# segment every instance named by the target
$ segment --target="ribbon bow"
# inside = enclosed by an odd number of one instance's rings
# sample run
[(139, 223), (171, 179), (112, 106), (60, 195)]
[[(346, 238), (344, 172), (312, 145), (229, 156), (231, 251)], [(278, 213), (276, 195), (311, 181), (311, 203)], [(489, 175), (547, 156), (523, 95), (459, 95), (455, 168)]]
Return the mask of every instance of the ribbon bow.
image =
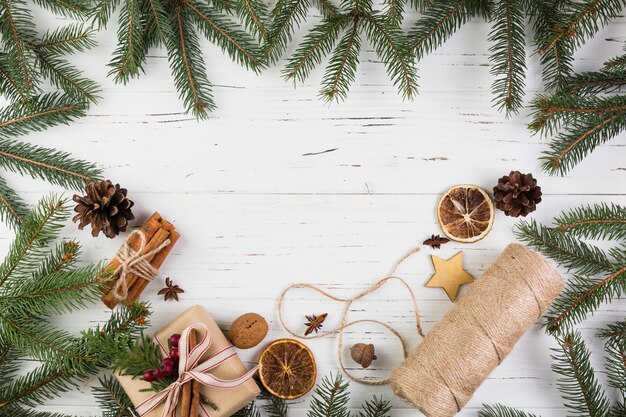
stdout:
[[(182, 331), (179, 347), (179, 378), (166, 388), (143, 401), (136, 409), (140, 417), (144, 416), (153, 410), (165, 400), (165, 403), (161, 417), (175, 417), (182, 386), (194, 379), (203, 385), (217, 388), (230, 389), (241, 385), (252, 378), (258, 367), (254, 368), (242, 376), (232, 380), (224, 380), (216, 377), (208, 372), (237, 355), (232, 345), (216, 353), (202, 363), (198, 363), (211, 346), (211, 338), (207, 326), (200, 322), (196, 322)], [(189, 350), (189, 334), (193, 329), (204, 330), (203, 339), (193, 348)], [(200, 417), (210, 417), (209, 413), (201, 402), (200, 411)]]
[[(128, 286), (126, 280), (126, 275), (132, 273), (143, 279), (150, 281), (158, 274), (158, 270), (151, 265), (149, 260), (155, 255), (170, 244), (170, 240), (166, 239), (162, 244), (142, 255), (142, 253), (146, 247), (147, 241), (145, 234), (140, 230), (134, 230), (128, 237), (115, 256), (120, 261), (120, 266), (115, 269), (113, 273), (113, 277), (118, 277), (114, 288), (114, 294), (117, 300), (122, 301), (126, 300), (128, 293)], [(140, 244), (138, 250), (135, 252), (128, 242), (135, 233), (140, 237)]]

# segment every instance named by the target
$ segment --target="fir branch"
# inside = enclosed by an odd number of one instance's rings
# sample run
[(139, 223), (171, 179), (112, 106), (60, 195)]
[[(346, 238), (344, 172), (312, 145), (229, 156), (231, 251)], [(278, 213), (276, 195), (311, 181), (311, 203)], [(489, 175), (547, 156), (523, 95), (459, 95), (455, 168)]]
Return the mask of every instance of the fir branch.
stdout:
[(412, 58), (407, 56), (408, 44), (399, 26), (395, 23), (391, 23), (376, 13), (372, 12), (363, 14), (362, 19), (367, 37), (376, 50), (377, 54), (385, 65), (388, 75), (400, 93), (406, 99), (412, 98), (417, 92), (417, 78), (416, 69)]
[(483, 408), (478, 412), (478, 417), (539, 417), (534, 414), (528, 413), (505, 406), (498, 404), (493, 405), (483, 405)]
[(261, 50), (252, 37), (245, 32), (239, 29), (236, 24), (222, 17), (219, 10), (195, 0), (184, 0), (185, 7), (191, 10), (190, 16), (194, 21), (197, 27), (203, 32), (204, 36), (217, 45), (223, 50), (227, 52), (231, 59), (241, 65), (256, 72), (260, 71), (265, 65), (262, 60), (263, 55)]
[(588, 314), (596, 310), (602, 303), (611, 301), (616, 298), (620, 297), (626, 290), (626, 266), (613, 272), (607, 276), (601, 279), (594, 279), (579, 275), (575, 275), (568, 283), (565, 289), (551, 307), (547, 315), (547, 330), (551, 333), (556, 333), (572, 329), (574, 325), (580, 322), (586, 318)]
[(20, 102), (27, 106), (30, 105), (30, 98), (22, 83), (14, 75), (14, 69), (11, 67), (15, 65), (15, 62), (10, 59), (8, 55), (4, 53), (0, 53), (0, 94), (4, 94), (10, 102)]
[(604, 63), (603, 69), (607, 70), (622, 70), (626, 69), (626, 54), (614, 58)]
[(492, 86), (492, 93), (496, 96), (493, 101), (500, 111), (505, 110), (507, 117), (512, 113), (517, 113), (522, 106), (525, 84), (524, 80), (526, 67), (525, 56), (525, 37), (524, 28), (525, 18), (522, 0), (501, 0), (495, 4), (492, 16), (494, 25), (488, 40), (494, 43), (490, 50), (492, 54), (490, 60), (493, 64), (491, 74), (497, 77)]
[(319, 94), (321, 98), (327, 102), (345, 100), (351, 83), (355, 80), (356, 71), (361, 44), (361, 40), (359, 34), (359, 19), (353, 19), (352, 26), (342, 38), (332, 54), (324, 75), (322, 82), (322, 88)]
[(78, 339), (71, 336), (68, 332), (55, 328), (42, 317), (25, 314), (18, 310), (4, 307), (0, 312), (0, 332), (14, 347), (40, 361), (54, 365), (60, 369), (74, 369), (82, 372), (84, 366), (90, 363), (92, 359), (90, 353), (81, 348), (78, 344)]
[(626, 240), (626, 208), (619, 205), (613, 204), (600, 203), (592, 206), (591, 205), (575, 208), (567, 212), (563, 212), (560, 216), (555, 219), (556, 229), (559, 231), (578, 238), (591, 239), (620, 240)]
[(35, 50), (43, 53), (66, 54), (71, 54), (77, 52), (83, 52), (96, 46), (96, 42), (94, 37), (95, 33), (93, 29), (85, 27), (83, 24), (71, 24), (56, 29), (51, 32), (48, 30), (34, 46)]
[(329, 18), (314, 27), (306, 36), (295, 52), (289, 59), (283, 72), (285, 79), (290, 80), (304, 82), (308, 77), (313, 69), (320, 64), (324, 56), (330, 53), (338, 38), (341, 30), (345, 28), (350, 21), (347, 15), (338, 15)]
[(409, 32), (408, 36), (410, 41), (409, 47), (419, 60), (440, 46), (448, 39), (464, 24), (471, 18), (479, 14), (486, 14), (487, 4), (484, 0), (443, 0), (434, 2), (432, 6), (427, 8), (422, 16), (415, 24)]
[(607, 375), (609, 386), (620, 391), (622, 407), (626, 404), (626, 321), (622, 321), (613, 324), (609, 324), (607, 328), (603, 329), (598, 332), (598, 337), (605, 339), (605, 350), (607, 355), (606, 360)]
[(622, 9), (626, 4), (623, 0), (587, 0), (579, 3), (575, 2), (570, 3), (571, 11), (568, 17), (567, 25), (554, 33), (551, 39), (546, 39), (544, 47), (540, 51), (541, 54), (545, 54), (551, 49), (555, 47), (561, 42), (572, 42), (571, 52), (584, 43), (587, 39), (592, 37), (602, 27), (609, 23), (614, 17), (618, 16)]
[(206, 71), (198, 38), (188, 23), (188, 9), (177, 5), (174, 10), (174, 17), (172, 21), (172, 35), (167, 41), (168, 58), (175, 80), (175, 84), (181, 98), (188, 112), (191, 111), (197, 118), (202, 119), (207, 118), (207, 111), (213, 110), (215, 106), (211, 92), (211, 86), (206, 76)]
[(24, 220), (28, 214), (28, 208), (19, 195), (10, 187), (9, 187), (4, 178), (0, 177), (0, 220), (8, 223), (13, 229), (17, 230), (24, 222)]
[(31, 94), (35, 84), (38, 82), (35, 71), (33, 69), (34, 55), (29, 46), (35, 43), (36, 33), (32, 15), (29, 9), (22, 0), (0, 0), (0, 31), (4, 52), (15, 58), (18, 62), (20, 75), (19, 80), (23, 85), (23, 89), (27, 94)]
[(254, 34), (259, 41), (263, 42), (267, 41), (269, 34), (269, 22), (268, 20), (269, 12), (265, 2), (258, 0), (237, 0), (236, 11), (239, 18), (243, 21), (245, 26), (248, 31)]
[(39, 279), (51, 274), (55, 274), (64, 271), (68, 271), (71, 267), (75, 265), (80, 253), (80, 245), (74, 241), (72, 240), (58, 243), (54, 248), (50, 250), (46, 257), (41, 263), (39, 267), (33, 274), (33, 279)]
[(37, 147), (24, 142), (14, 142), (6, 139), (0, 141), (0, 167), (22, 174), (45, 180), (53, 184), (82, 191), (85, 183), (101, 178), (101, 170), (94, 164), (72, 158), (68, 153), (48, 148)]
[(331, 375), (326, 377), (319, 383), (311, 400), (307, 417), (349, 417), (349, 411), (347, 406), (349, 399), (348, 383), (344, 381), (340, 373), (337, 373), (335, 376)]
[[(533, 24), (534, 40), (539, 50), (549, 44), (555, 33), (562, 29), (566, 24), (567, 16), (564, 9), (566, 2), (559, 0), (528, 0), (527, 4), (527, 8)], [(559, 42), (552, 48), (543, 52), (539, 52), (542, 69), (542, 76), (547, 89), (561, 89), (565, 86), (567, 79), (573, 68), (573, 55), (570, 51), (570, 43), (566, 42)]]
[[(394, 24), (399, 25), (403, 22), (404, 9), (406, 5), (406, 0), (383, 0), (384, 8), (383, 12), (385, 18), (388, 22)], [(414, 3), (414, 0), (411, 1)]]
[(389, 413), (392, 407), (389, 401), (385, 400), (381, 397), (374, 396), (373, 398), (365, 402), (361, 407), (362, 410), (358, 412), (358, 417), (389, 417)]
[(19, 355), (17, 351), (12, 348), (11, 344), (0, 335), (0, 374), (2, 377), (0, 380), (0, 392), (6, 389), (10, 382), (17, 374), (21, 367), (18, 361)]
[(311, 4), (309, 0), (278, 0), (272, 12), (272, 21), (267, 40), (264, 45), (264, 54), (270, 63), (274, 63), (278, 61), (286, 49), (289, 42), (292, 40), (293, 32), (306, 18), (307, 11)]
[(32, 0), (41, 7), (49, 10), (56, 14), (59, 14), (64, 16), (80, 18), (87, 16), (90, 8), (90, 4), (88, 0)]
[(56, 238), (68, 214), (68, 208), (64, 205), (64, 201), (52, 196), (41, 200), (37, 206), (32, 210), (26, 218), (23, 225), (18, 231), (5, 259), (0, 265), (0, 290), (7, 281), (18, 281), (39, 268), (42, 260), (46, 257), (47, 252), (44, 245)]
[(106, 410), (103, 417), (132, 417), (136, 415), (134, 407), (131, 401), (128, 397), (126, 393), (117, 380), (117, 379), (111, 376), (106, 376), (99, 378), (100, 386), (94, 387), (93, 386), (92, 391), (101, 408)]
[(614, 272), (614, 266), (605, 253), (597, 247), (578, 240), (576, 238), (539, 224), (534, 220), (528, 221), (522, 221), (516, 225), (515, 235), (521, 241), (541, 251), (547, 256), (553, 259), (560, 265), (581, 275), (594, 274), (610, 273)]
[(158, 46), (165, 43), (165, 41), (173, 36), (169, 22), (169, 18), (166, 9), (160, 0), (147, 0), (143, 2), (143, 14), (146, 18), (144, 40), (146, 47)]
[(79, 374), (71, 375), (68, 371), (53, 365), (44, 363), (34, 370), (12, 381), (0, 394), (0, 411), (10, 407), (20, 406), (35, 407), (46, 402), (62, 393), (68, 392), (75, 387), (78, 382), (83, 381), (86, 375), (81, 373)]
[(91, 10), (89, 15), (89, 19), (91, 23), (96, 29), (100, 29), (105, 28), (111, 16), (117, 7), (119, 6), (120, 0), (99, 0)]
[(622, 69), (617, 69), (609, 71), (598, 71), (584, 72), (571, 77), (567, 82), (566, 91), (571, 94), (590, 94), (609, 93), (617, 91), (626, 86), (626, 68)]
[(565, 402), (565, 406), (570, 412), (572, 416), (609, 417), (610, 404), (595, 376), (589, 360), (590, 354), (578, 333), (568, 333), (558, 340), (561, 349), (554, 349), (555, 353), (552, 357), (556, 362), (551, 366), (554, 372), (560, 375), (557, 384)]
[[(23, 280), (13, 284), (10, 295), (0, 295), (0, 308), (5, 308), (12, 311), (20, 311), (23, 316), (30, 314), (46, 317), (52, 314), (64, 314), (87, 306), (100, 298), (102, 287), (101, 277), (102, 265), (92, 265), (68, 270), (49, 271), (47, 267), (42, 275), (39, 271), (34, 278), (29, 280)], [(64, 260), (63, 257), (52, 261), (58, 263)]]
[(529, 127), (532, 131), (539, 132), (547, 136), (563, 127), (567, 127), (578, 122), (584, 121), (592, 117), (598, 117), (626, 111), (626, 97), (617, 96), (613, 97), (599, 97), (579, 95), (563, 94), (556, 94), (549, 96), (544, 96), (540, 95), (532, 102), (533, 114), (533, 119)]
[(27, 106), (17, 103), (8, 106), (0, 112), (0, 138), (5, 137), (23, 135), (35, 131), (41, 131), (53, 126), (60, 124), (68, 124), (76, 119), (85, 115), (85, 106), (81, 103), (77, 103), (72, 97), (55, 93), (50, 93), (37, 97), (33, 98), (31, 105)]
[[(289, 407), (287, 402), (283, 399), (274, 396), (262, 388), (261, 392), (258, 397), (262, 400), (267, 401), (267, 404), (263, 405), (263, 409), (269, 417), (288, 417), (289, 413)], [(263, 386), (259, 384), (261, 387)]]
[(143, 65), (147, 51), (143, 36), (144, 32), (142, 21), (140, 0), (125, 0), (120, 10), (119, 21), (119, 28), (117, 33), (118, 41), (118, 46), (113, 55), (113, 58), (108, 65), (112, 68), (108, 75), (113, 75), (115, 82), (126, 84), (129, 80), (138, 76), (143, 72)]
[(81, 72), (66, 61), (51, 54), (37, 52), (38, 63), (38, 67), (43, 75), (50, 80), (51, 84), (58, 88), (62, 89), (71, 99), (78, 103), (83, 103), (87, 102), (96, 103), (99, 98), (98, 93), (100, 89), (97, 83), (83, 76)]
[(622, 131), (626, 129), (626, 109), (619, 108), (614, 110), (609, 107), (599, 107), (596, 114), (590, 114), (577, 120), (566, 131), (562, 132), (550, 143), (548, 151), (544, 152), (543, 161), (544, 159), (543, 169), (552, 174), (565, 174), (581, 161), (598, 146), (612, 139)]

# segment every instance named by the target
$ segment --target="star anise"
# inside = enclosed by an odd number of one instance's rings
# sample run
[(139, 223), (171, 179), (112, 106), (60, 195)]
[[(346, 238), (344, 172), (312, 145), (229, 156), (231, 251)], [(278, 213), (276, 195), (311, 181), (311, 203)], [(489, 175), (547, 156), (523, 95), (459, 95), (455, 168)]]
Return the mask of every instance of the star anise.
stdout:
[(307, 328), (304, 335), (307, 336), (314, 332), (317, 333), (323, 327), (323, 323), (329, 314), (325, 313), (318, 316), (314, 315), (306, 315), (307, 323), (304, 324), (308, 327)]
[(164, 301), (171, 299), (175, 299), (173, 300), (179, 301), (178, 294), (180, 293), (184, 293), (185, 291), (177, 285), (174, 285), (172, 280), (168, 276), (166, 279), (166, 286), (158, 292), (158, 295), (164, 295)]
[(440, 249), (441, 245), (449, 242), (449, 239), (439, 236), (441, 235), (436, 235), (432, 234), (430, 238), (424, 241), (423, 244), (426, 245), (430, 246), (434, 249)]

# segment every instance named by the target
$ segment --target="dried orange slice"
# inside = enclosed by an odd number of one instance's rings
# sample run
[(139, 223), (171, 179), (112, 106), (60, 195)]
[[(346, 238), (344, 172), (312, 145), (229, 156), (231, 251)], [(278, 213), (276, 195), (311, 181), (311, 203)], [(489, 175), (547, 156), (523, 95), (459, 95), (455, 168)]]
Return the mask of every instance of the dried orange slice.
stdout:
[(442, 231), (452, 240), (465, 243), (470, 243), (475, 242), (485, 237), (492, 228), (494, 219), (494, 207), (490, 197), (483, 189), (473, 185), (464, 184), (455, 186), (448, 190), (441, 198), (437, 207), (437, 217)]
[(315, 359), (309, 348), (297, 340), (289, 339), (281, 339), (273, 342), (264, 349), (259, 358), (259, 375), (260, 381), (270, 394), (279, 398), (290, 400), (300, 398), (308, 392), (315, 386), (317, 373)]

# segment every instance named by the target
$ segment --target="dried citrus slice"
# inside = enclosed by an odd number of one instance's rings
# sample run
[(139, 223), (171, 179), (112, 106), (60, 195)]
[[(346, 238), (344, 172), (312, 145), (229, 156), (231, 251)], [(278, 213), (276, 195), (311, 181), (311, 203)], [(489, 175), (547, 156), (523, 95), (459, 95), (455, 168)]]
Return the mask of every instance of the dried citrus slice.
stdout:
[(317, 373), (315, 359), (309, 348), (297, 340), (289, 339), (281, 339), (273, 342), (264, 349), (259, 358), (259, 375), (260, 381), (270, 394), (283, 399), (290, 400), (300, 398), (312, 389), (315, 385)]
[(486, 236), (493, 226), (494, 214), (494, 208), (490, 196), (482, 189), (473, 185), (464, 184), (455, 186), (450, 189), (441, 197), (437, 209), (437, 217), (442, 231), (451, 239), (455, 241), (466, 243), (476, 242)]

